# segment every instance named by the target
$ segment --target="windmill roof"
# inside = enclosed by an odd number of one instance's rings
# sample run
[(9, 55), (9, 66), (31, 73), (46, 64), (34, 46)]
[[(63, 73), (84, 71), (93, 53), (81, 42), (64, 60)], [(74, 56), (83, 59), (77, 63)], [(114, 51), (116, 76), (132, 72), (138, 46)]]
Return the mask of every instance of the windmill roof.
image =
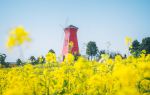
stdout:
[(74, 28), (77, 29), (79, 28), (73, 25), (69, 25), (69, 26), (64, 29), (70, 28)]

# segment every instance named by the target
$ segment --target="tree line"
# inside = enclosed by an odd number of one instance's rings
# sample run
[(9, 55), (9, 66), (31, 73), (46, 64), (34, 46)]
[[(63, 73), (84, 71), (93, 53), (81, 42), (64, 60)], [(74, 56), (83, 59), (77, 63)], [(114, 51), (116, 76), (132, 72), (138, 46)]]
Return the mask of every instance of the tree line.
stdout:
[[(119, 55), (123, 57), (121, 58), (126, 58), (126, 54), (124, 55), (120, 54), (122, 53), (116, 52), (106, 52), (106, 50), (99, 50), (96, 44), (97, 43), (93, 41), (89, 41), (86, 46), (86, 55), (87, 55), (89, 60), (97, 59), (99, 60), (102, 56), (100, 55), (104, 54), (108, 54), (110, 58), (115, 58), (116, 55)], [(135, 57), (140, 57), (141, 53), (142, 53), (147, 54), (145, 55), (150, 54), (150, 37), (145, 37), (144, 39), (143, 37), (141, 44), (138, 40), (134, 40), (131, 44), (131, 47), (130, 45), (128, 49), (130, 53), (130, 54), (134, 56)]]

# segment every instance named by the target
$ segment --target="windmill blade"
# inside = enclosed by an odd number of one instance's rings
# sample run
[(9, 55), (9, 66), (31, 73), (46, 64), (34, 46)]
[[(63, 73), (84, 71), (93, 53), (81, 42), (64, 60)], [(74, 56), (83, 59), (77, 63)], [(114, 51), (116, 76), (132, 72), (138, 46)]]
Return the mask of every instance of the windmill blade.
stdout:
[[(62, 32), (61, 33), (61, 37), (60, 41), (61, 45), (60, 48), (61, 46), (60, 55), (61, 53), (63, 48), (63, 44), (64, 32)], [(61, 26), (61, 31), (63, 30), (64, 31), (64, 29), (63, 25), (59, 24), (60, 28)]]
[(68, 26), (69, 18), (68, 16), (65, 21), (65, 28)]
[(59, 25), (63, 30), (64, 28), (64, 26), (60, 24)]
[(61, 34), (61, 51), (59, 52), (62, 52), (64, 41), (64, 30), (67, 26), (69, 20), (68, 16), (65, 21), (64, 25), (59, 24), (59, 25), (63, 31)]

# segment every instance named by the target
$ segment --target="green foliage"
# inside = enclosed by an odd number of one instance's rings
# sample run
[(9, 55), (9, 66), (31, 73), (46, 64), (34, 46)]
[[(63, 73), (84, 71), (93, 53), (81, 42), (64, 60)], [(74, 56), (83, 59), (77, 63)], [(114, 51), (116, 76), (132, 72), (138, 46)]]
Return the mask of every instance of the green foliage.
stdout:
[(116, 56), (118, 55), (122, 57), (123, 58), (124, 58), (121, 53), (117, 52), (110, 52), (109, 56), (110, 54), (110, 58), (115, 59)]
[(109, 52), (106, 52), (106, 50), (102, 50), (98, 51), (98, 52), (97, 56), (99, 61), (101, 59), (103, 54), (105, 54), (109, 55), (109, 58), (113, 59), (118, 55), (119, 55), (123, 58), (125, 58), (125, 56), (124, 56), (118, 52), (111, 52), (113, 51)]
[(74, 54), (75, 60), (79, 60), (77, 59), (82, 55), (80, 54)]
[(146, 54), (150, 54), (150, 37), (145, 37), (147, 38), (142, 39), (142, 42), (140, 46), (140, 50), (146, 50)]
[(95, 42), (91, 41), (89, 42), (88, 42), (86, 50), (86, 54), (90, 57), (91, 57), (91, 61), (94, 55), (95, 57), (96, 53), (97, 55), (98, 49)]
[(6, 56), (7, 58), (6, 54), (1, 54), (0, 52), (0, 63), (2, 67), (9, 67), (9, 63), (7, 62), (5, 62)]
[(138, 42), (138, 40), (134, 40), (129, 48), (131, 54), (135, 57), (139, 57), (142, 52), (142, 50), (145, 50), (146, 52), (146, 54), (150, 54), (150, 37), (147, 37), (142, 39), (142, 43)]
[(34, 64), (38, 63), (35, 57), (33, 56), (32, 55), (29, 59), (32, 65), (36, 65)]
[(16, 64), (18, 66), (22, 65), (23, 63), (21, 59), (17, 59)]
[(5, 64), (6, 54), (0, 54), (0, 62), (1, 64)]
[(101, 56), (102, 54), (106, 54), (106, 50), (100, 50), (100, 52), (99, 50), (97, 54), (96, 57), (97, 55), (97, 60), (101, 59)]
[(41, 56), (37, 58), (37, 62), (40, 64), (44, 64), (45, 63), (45, 59), (44, 56)]
[(44, 64), (45, 63), (45, 59), (44, 56), (40, 56), (36, 58), (35, 56), (31, 56), (29, 59), (30, 63), (33, 65), (40, 64)]
[(140, 50), (141, 52), (140, 47), (140, 42), (139, 44), (138, 40), (134, 40), (132, 43), (131, 47), (129, 47), (129, 50), (132, 55), (136, 57), (138, 57), (140, 54)]
[(55, 51), (52, 49), (51, 49), (48, 51), (55, 54)]

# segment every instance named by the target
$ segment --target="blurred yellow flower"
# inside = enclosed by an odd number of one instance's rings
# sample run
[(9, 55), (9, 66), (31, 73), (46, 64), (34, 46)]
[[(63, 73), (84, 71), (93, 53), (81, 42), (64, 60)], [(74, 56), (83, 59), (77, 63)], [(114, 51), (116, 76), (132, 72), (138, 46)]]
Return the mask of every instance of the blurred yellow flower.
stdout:
[(15, 46), (16, 44), (15, 38), (12, 36), (11, 35), (8, 39), (7, 46), (8, 47), (10, 48)]
[(23, 26), (19, 26), (15, 28), (10, 31), (6, 44), (6, 47), (9, 48), (10, 48), (21, 45), (25, 42), (30, 42), (31, 41), (31, 37), (30, 39), (29, 35), (27, 31), (26, 32)]
[(73, 47), (74, 44), (71, 40), (69, 43), (69, 47)]
[(130, 45), (132, 41), (132, 38), (128, 37), (125, 37), (125, 43), (126, 45)]
[(49, 51), (46, 55), (45, 60), (46, 58), (46, 63), (55, 63), (56, 61), (56, 55), (54, 53), (50, 52)]
[[(109, 58), (105, 61), (101, 63), (100, 63), (96, 61), (89, 61), (85, 58), (81, 56), (77, 61), (74, 61), (74, 57), (73, 55), (69, 53), (66, 57), (64, 62), (60, 62), (60, 64), (54, 64), (50, 66), (50, 64), (41, 64), (35, 65), (27, 64), (21, 67), (5, 68), (1, 68), (0, 71), (0, 94), (3, 95), (77, 95), (75, 94), (82, 95), (150, 95), (150, 64), (149, 66), (150, 60), (150, 55), (145, 56), (141, 56), (137, 58), (130, 56), (125, 59), (118, 55), (113, 59)], [(54, 53), (50, 52), (46, 54), (46, 58), (45, 58), (47, 63), (51, 63), (56, 62), (56, 56)], [(19, 92), (18, 90), (19, 87)]]
[(65, 60), (63, 60), (67, 63), (73, 63), (74, 61), (74, 55), (70, 53), (69, 53), (65, 56)]

